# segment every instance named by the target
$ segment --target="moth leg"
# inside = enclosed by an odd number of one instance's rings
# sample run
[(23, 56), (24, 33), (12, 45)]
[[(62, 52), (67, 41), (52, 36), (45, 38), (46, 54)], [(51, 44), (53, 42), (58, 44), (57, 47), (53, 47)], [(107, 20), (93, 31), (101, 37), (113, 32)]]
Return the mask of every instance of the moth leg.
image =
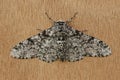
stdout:
[(36, 30), (40, 31), (44, 31), (41, 29), (36, 29)]

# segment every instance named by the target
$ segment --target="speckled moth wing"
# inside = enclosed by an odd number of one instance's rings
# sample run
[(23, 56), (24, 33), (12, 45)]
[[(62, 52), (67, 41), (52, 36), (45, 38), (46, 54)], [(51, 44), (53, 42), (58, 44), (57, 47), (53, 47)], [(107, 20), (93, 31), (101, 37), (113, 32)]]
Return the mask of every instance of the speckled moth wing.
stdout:
[(56, 53), (54, 52), (56, 52), (54, 48), (54, 51), (52, 47), (52, 49), (49, 48), (53, 46), (52, 43), (53, 43), (55, 44), (53, 39), (48, 36), (45, 32), (50, 30), (50, 28), (46, 30), (45, 30), (42, 32), (27, 39), (19, 43), (12, 48), (11, 52), (11, 56), (16, 57), (14, 58), (25, 59), (34, 58), (38, 58), (44, 61), (49, 62), (53, 61), (57, 59)]
[(96, 38), (85, 34), (77, 30), (76, 29), (77, 34), (76, 32), (77, 35), (76, 35), (69, 37), (67, 41), (69, 46), (68, 52), (69, 54), (68, 55), (68, 59), (66, 60), (71, 61), (80, 61), (78, 60), (83, 59), (84, 56), (98, 57), (102, 57), (110, 55), (111, 53), (110, 47), (104, 42)]
[(71, 27), (66, 24), (68, 23), (61, 21), (57, 21), (59, 22), (55, 22), (55, 23), (51, 28), (47, 29), (42, 32), (23, 41), (18, 44), (12, 49), (11, 54), (13, 57), (25, 59), (23, 58), (30, 58), (35, 57), (46, 62), (52, 62), (58, 59), (60, 59), (62, 61), (70, 61), (70, 62), (82, 60), (84, 56), (101, 56), (99, 57), (103, 56), (103, 57), (111, 54), (111, 51), (109, 46), (104, 42), (91, 36), (89, 36), (80, 31), (76, 30)]

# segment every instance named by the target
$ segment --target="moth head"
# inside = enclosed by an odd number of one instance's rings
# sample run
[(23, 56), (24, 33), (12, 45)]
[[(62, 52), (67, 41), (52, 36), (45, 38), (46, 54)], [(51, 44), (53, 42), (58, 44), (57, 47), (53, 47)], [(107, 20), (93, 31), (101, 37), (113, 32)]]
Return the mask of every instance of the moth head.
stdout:
[(66, 22), (60, 20), (55, 22), (54, 21), (54, 25), (58, 25), (63, 26), (61, 25), (66, 25)]

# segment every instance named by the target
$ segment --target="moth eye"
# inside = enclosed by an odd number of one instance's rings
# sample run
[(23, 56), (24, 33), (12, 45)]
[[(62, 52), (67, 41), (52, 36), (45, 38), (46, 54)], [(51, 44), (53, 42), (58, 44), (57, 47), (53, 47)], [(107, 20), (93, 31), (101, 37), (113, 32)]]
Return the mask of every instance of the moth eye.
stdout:
[(63, 22), (59, 22), (59, 25), (63, 25), (65, 23)]

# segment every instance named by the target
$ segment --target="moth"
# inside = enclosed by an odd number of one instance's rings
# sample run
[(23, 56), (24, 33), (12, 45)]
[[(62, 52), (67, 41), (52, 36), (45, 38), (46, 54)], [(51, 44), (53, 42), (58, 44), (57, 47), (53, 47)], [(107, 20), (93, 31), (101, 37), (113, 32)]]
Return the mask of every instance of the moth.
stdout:
[(54, 23), (51, 27), (45, 30), (40, 33), (29, 38), (19, 43), (12, 48), (11, 51), (10, 55), (13, 57), (20, 59), (38, 58), (39, 59), (46, 62), (53, 62), (59, 59), (59, 60), (63, 61), (67, 61), (71, 62), (78, 61), (82, 59), (86, 56), (97, 57), (103, 57), (107, 56), (111, 54), (111, 50), (109, 46), (104, 42), (96, 38), (85, 34), (84, 32), (80, 31), (77, 30), (72, 27), (71, 27), (67, 24), (72, 21), (72, 20), (76, 15), (77, 13), (67, 21), (53, 21), (54, 20), (50, 18), (46, 12), (47, 17)]

